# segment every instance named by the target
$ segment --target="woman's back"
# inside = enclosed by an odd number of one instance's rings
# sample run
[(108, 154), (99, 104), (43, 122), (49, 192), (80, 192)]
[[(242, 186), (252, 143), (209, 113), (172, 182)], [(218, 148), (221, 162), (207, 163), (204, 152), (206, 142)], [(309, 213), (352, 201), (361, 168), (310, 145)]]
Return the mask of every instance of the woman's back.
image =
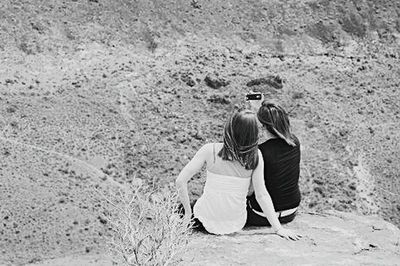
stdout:
[(300, 167), (300, 144), (297, 138), (293, 137), (297, 146), (291, 146), (281, 139), (272, 139), (260, 145), (259, 149), (261, 150), (265, 162), (264, 173), (265, 184), (274, 204), (276, 212), (297, 207), (299, 206), (301, 198), (300, 192), (298, 184)]
[(221, 149), (222, 149), (223, 145), (222, 143), (211, 143), (207, 145), (212, 146), (212, 155), (207, 160), (207, 170), (213, 173), (228, 176), (236, 177), (241, 178), (251, 178), (251, 173), (252, 175), (253, 170), (248, 170), (243, 167), (238, 161), (234, 160), (233, 161), (227, 160), (223, 160), (218, 154)]
[[(264, 178), (266, 187), (272, 199), (276, 211), (281, 211), (291, 209), (299, 206), (301, 198), (298, 182), (299, 178), (300, 148), (300, 144), (297, 138), (295, 138), (296, 146), (291, 146), (281, 139), (275, 138), (258, 145), (264, 160)], [(254, 194), (248, 197), (250, 204), (255, 211), (262, 211), (254, 195)]]
[(194, 207), (194, 217), (200, 220), (208, 232), (216, 234), (227, 234), (235, 232), (241, 229), (244, 225), (246, 221), (246, 197), (250, 184), (252, 170), (247, 170), (237, 162), (224, 160), (216, 154), (222, 147), (222, 143), (212, 144), (212, 156), (207, 161), (207, 176), (203, 194), (198, 200)]

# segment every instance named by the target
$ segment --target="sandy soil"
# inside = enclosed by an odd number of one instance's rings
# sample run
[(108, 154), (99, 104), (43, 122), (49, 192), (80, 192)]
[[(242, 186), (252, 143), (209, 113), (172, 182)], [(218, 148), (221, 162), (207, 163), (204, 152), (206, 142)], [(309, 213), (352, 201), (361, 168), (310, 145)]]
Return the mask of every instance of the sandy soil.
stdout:
[[(250, 90), (260, 90), (269, 99), (277, 101), (289, 110), (294, 131), (302, 143), (301, 185), (303, 211), (318, 211), (330, 209), (379, 215), (399, 226), (400, 105), (399, 81), (400, 3), (393, 1), (247, 1), (232, 0), (216, 3), (198, 0), (199, 6), (186, 1), (62, 1), (2, 1), (0, 5), (0, 131), (1, 182), (0, 187), (0, 262), (18, 264), (79, 252), (90, 253), (104, 249), (104, 238), (108, 233), (108, 226), (104, 219), (101, 199), (94, 191), (136, 182), (144, 182), (168, 190), (173, 189), (173, 179), (200, 146), (209, 141), (220, 141), (224, 120), (232, 111), (244, 105), (243, 95)], [(249, 81), (278, 74), (283, 80), (282, 84), (262, 84), (250, 86)], [(200, 195), (205, 176), (197, 175), (191, 184), (193, 198)]]

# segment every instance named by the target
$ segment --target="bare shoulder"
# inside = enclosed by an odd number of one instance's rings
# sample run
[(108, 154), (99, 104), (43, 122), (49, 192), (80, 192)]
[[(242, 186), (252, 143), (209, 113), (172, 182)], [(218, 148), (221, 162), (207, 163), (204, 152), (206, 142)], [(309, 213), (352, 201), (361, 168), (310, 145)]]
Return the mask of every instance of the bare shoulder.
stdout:
[(213, 147), (213, 143), (207, 143), (203, 145), (198, 151), (198, 153), (203, 154), (208, 154), (212, 152)]
[(213, 151), (214, 147), (215, 149), (219, 149), (222, 148), (223, 144), (221, 143), (207, 143), (203, 145), (200, 149), (200, 150), (207, 151)]
[(207, 143), (202, 146), (198, 152), (202, 154), (209, 155), (215, 153), (213, 152), (217, 152), (223, 147), (223, 143)]
[(222, 148), (223, 147), (223, 143), (221, 142), (217, 142), (215, 143), (216, 147)]

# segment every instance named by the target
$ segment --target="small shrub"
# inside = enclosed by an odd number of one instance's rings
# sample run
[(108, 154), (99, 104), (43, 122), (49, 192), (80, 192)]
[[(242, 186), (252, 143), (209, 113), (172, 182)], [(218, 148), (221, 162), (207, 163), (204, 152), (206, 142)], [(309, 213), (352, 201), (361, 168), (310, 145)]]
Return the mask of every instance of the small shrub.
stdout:
[(114, 195), (110, 195), (105, 197), (110, 207), (106, 214), (107, 226), (109, 226), (112, 232), (109, 241), (109, 245), (113, 254), (118, 261), (126, 265), (174, 265), (181, 261), (181, 257), (186, 251), (191, 230), (190, 228), (177, 213), (178, 209), (177, 197), (176, 193), (171, 193), (164, 195), (153, 193), (145, 186), (141, 186), (126, 190), (120, 190)]

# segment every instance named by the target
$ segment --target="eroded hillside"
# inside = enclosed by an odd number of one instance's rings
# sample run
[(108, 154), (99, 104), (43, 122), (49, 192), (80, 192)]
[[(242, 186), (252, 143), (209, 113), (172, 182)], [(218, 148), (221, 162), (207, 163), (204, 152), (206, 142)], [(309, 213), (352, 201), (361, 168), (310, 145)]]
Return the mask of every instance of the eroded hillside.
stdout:
[[(243, 96), (248, 90), (260, 90), (268, 98), (279, 102), (289, 110), (294, 131), (302, 143), (301, 189), (303, 211), (318, 211), (328, 209), (359, 212), (365, 214), (376, 213), (399, 226), (399, 150), (400, 96), (398, 91), (400, 74), (399, 57), (400, 3), (396, 1), (195, 1), (119, 1), (85, 0), (55, 1), (1, 1), (0, 6), (0, 103), (1, 124), (0, 262), (21, 263), (78, 252), (93, 252), (103, 249), (108, 226), (103, 217), (101, 198), (92, 191), (136, 182), (146, 182), (166, 190), (173, 189), (173, 181), (179, 171), (201, 145), (208, 141), (219, 141), (226, 116), (233, 110), (244, 105)], [(278, 74), (283, 80), (279, 86), (263, 83), (249, 87), (249, 81)], [(193, 198), (200, 194), (204, 176), (198, 175), (191, 183)]]

